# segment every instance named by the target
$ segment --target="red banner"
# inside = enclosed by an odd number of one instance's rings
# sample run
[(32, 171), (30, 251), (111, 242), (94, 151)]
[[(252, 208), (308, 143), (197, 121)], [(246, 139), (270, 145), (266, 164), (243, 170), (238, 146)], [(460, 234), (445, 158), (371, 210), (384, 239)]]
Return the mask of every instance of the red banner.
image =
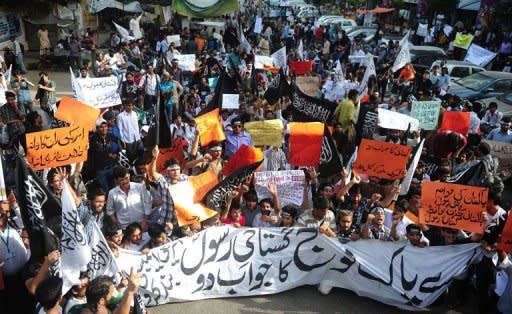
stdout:
[(224, 166), (222, 171), (223, 175), (227, 177), (235, 171), (244, 167), (255, 163), (263, 160), (263, 155), (262, 151), (258, 148), (252, 147), (253, 146), (248, 146), (244, 144), (235, 152)]
[(324, 124), (319, 122), (310, 122), (306, 123), (296, 122), (289, 122), (290, 132), (289, 142), (290, 150), (290, 156), (289, 161), (291, 165), (298, 166), (311, 166), (315, 167), (319, 165), (320, 161), (321, 147), (322, 147), (324, 132)]
[(443, 113), (443, 118), (441, 128), (441, 130), (448, 130), (456, 132), (466, 136), (468, 132), (470, 125), (470, 112), (460, 112), (448, 111)]
[(312, 72), (313, 66), (313, 61), (292, 61), (290, 65), (290, 74), (295, 75), (304, 75)]

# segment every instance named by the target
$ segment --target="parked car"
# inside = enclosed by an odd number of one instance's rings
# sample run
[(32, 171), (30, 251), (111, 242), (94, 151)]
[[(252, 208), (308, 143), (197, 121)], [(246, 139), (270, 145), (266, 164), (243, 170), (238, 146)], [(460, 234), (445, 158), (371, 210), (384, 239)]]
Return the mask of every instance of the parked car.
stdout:
[(351, 41), (353, 41), (357, 38), (360, 38), (363, 42), (368, 43), (374, 38), (377, 32), (377, 28), (357, 28), (351, 32), (347, 34), (347, 35)]
[(482, 99), (498, 97), (512, 90), (512, 73), (493, 71), (484, 71), (467, 76), (454, 82), (453, 82), (449, 90), (449, 93), (456, 95), (463, 99), (473, 101)]
[(410, 50), (411, 62), (415, 69), (419, 73), (423, 73), (424, 71), (429, 69), (433, 62), (440, 59), (447, 58), (447, 54), (442, 48), (430, 46), (417, 46), (411, 45)]
[[(450, 77), (450, 81), (452, 82), (478, 72), (485, 71), (485, 69), (468, 62), (463, 61), (451, 60), (447, 60), (446, 65), (447, 70)], [(438, 60), (433, 63), (432, 62), (431, 71), (434, 66), (440, 66), (442, 60)]]
[(488, 107), (491, 102), (496, 102), (498, 105), (498, 111), (502, 112), (503, 113), (503, 117), (507, 117), (512, 118), (512, 92), (509, 92), (502, 95), (495, 97), (482, 99), (478, 101), (478, 102), (482, 104), (482, 108), (484, 109)]

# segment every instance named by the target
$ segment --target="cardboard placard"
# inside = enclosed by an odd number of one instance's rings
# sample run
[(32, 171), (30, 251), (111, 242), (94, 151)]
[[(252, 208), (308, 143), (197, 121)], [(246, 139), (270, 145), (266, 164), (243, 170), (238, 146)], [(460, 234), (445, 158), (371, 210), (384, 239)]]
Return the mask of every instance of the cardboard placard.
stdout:
[(282, 146), (283, 130), (283, 125), (281, 119), (275, 119), (271, 120), (267, 120), (248, 122), (244, 124), (245, 130), (252, 136), (253, 142), (255, 146), (271, 146), (280, 148)]
[(217, 141), (224, 141), (226, 138), (223, 130), (222, 125), (219, 119), (219, 110), (218, 108), (197, 117), (195, 120), (197, 125), (200, 129), (200, 138), (201, 146), (206, 146), (212, 142)]
[(479, 233), (483, 233), (485, 226), (482, 216), (486, 206), (488, 197), (488, 189), (479, 187), (439, 182), (424, 181), (422, 185), (422, 207), (419, 211), (419, 217), (420, 223), (424, 224), (450, 228), (461, 229), (467, 231)]
[(406, 174), (406, 167), (410, 156), (411, 150), (408, 146), (395, 144), (381, 141), (362, 139), (361, 143), (359, 147), (356, 161), (353, 169), (358, 173), (385, 179), (394, 180), (403, 178)]
[(321, 149), (323, 141), (324, 129), (324, 124), (319, 122), (307, 122), (303, 123), (299, 122), (289, 122), (290, 134), (289, 142), (290, 150), (289, 163), (295, 166), (318, 166), (320, 162)]
[(78, 126), (69, 126), (71, 127), (60, 128), (26, 134), (27, 152), (27, 160), (33, 169), (37, 171), (47, 168), (52, 168), (71, 164), (87, 160), (87, 155), (89, 140), (87, 131), (84, 127)]

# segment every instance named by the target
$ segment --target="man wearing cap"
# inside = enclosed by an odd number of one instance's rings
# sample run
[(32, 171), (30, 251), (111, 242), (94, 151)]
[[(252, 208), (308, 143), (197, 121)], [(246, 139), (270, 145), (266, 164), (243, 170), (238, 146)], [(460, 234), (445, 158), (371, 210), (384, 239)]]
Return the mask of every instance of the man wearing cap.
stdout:
[(25, 116), (20, 107), (17, 101), (16, 96), (13, 92), (8, 91), (4, 93), (7, 103), (0, 108), (0, 115), (1, 119), (0, 126), (7, 125), (7, 130), (10, 138), (10, 142), (16, 150), (20, 143), (21, 138), (24, 136), (25, 132), (25, 125), (24, 127)]
[(226, 150), (225, 154), (226, 158), (230, 158), (242, 145), (253, 146), (252, 137), (248, 133), (244, 131), (243, 125), (240, 118), (234, 118), (231, 123), (232, 131), (225, 131), (226, 138), (225, 149)]
[(108, 124), (106, 120), (101, 118), (96, 121), (96, 132), (91, 136), (88, 155), (88, 164), (95, 174), (96, 177), (99, 184), (104, 191), (109, 191), (113, 186), (113, 169), (116, 164), (117, 153), (120, 152), (121, 144), (118, 138), (108, 133)]

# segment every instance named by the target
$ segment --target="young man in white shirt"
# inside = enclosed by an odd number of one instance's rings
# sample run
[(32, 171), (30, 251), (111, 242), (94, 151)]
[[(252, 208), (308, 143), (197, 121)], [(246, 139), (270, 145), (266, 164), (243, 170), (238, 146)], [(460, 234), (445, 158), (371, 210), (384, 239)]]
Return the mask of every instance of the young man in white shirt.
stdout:
[(159, 91), (159, 85), (160, 77), (155, 73), (152, 65), (149, 65), (147, 69), (147, 73), (143, 75), (138, 87), (144, 90), (144, 110), (149, 110), (152, 106), (156, 104), (157, 98), (157, 94)]
[(135, 160), (137, 156), (137, 150), (141, 142), (140, 132), (137, 114), (133, 111), (134, 107), (133, 99), (128, 99), (124, 105), (124, 111), (119, 114), (117, 118), (117, 125), (119, 129), (121, 137), (121, 141), (124, 143), (128, 159), (131, 161)]
[(107, 203), (107, 213), (112, 219), (112, 220), (120, 223), (124, 230), (130, 223), (137, 222), (141, 224), (143, 231), (146, 231), (148, 226), (148, 218), (152, 210), (151, 197), (143, 184), (130, 182), (130, 174), (128, 170), (122, 167), (118, 166), (113, 170), (114, 179), (117, 185), (118, 186), (110, 190)]

